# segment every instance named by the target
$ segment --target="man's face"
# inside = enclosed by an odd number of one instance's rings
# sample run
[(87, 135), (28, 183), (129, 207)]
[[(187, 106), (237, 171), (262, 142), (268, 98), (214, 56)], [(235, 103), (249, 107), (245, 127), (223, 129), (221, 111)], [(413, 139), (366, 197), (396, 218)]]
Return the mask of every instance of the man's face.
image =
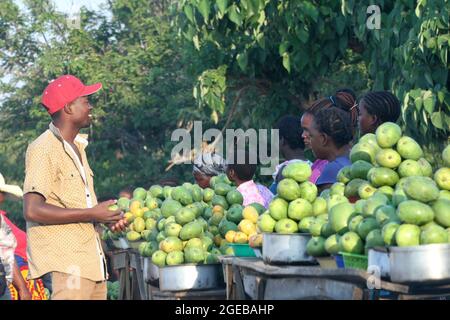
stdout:
[(71, 105), (72, 113), (72, 117), (71, 117), (76, 125), (80, 128), (84, 128), (88, 127), (91, 123), (92, 115), (91, 113), (92, 107), (89, 102), (88, 98), (85, 95), (84, 97), (80, 97), (75, 100)]

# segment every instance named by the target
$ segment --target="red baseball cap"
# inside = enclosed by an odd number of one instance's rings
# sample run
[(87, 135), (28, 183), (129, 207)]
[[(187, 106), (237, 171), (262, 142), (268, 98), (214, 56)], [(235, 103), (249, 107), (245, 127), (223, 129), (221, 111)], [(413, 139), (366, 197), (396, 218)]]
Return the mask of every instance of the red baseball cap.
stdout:
[(80, 97), (90, 95), (98, 91), (102, 88), (102, 84), (98, 83), (91, 85), (85, 85), (76, 77), (72, 75), (63, 75), (52, 81), (44, 90), (41, 101), (46, 108), (50, 115), (62, 109), (67, 104)]

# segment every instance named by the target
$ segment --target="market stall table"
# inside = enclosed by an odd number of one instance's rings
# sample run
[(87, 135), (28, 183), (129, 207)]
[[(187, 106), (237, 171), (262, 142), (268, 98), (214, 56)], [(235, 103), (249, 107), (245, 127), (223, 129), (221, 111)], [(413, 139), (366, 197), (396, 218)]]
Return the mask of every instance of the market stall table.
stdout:
[(256, 258), (243, 258), (224, 256), (219, 258), (223, 265), (227, 299), (231, 300), (252, 299), (260, 300), (281, 299), (326, 299), (355, 300), (379, 298), (381, 290), (389, 291), (395, 299), (409, 299), (440, 298), (450, 295), (450, 284), (437, 286), (411, 285), (398, 284), (374, 278), (374, 275), (362, 270), (352, 269), (325, 269), (318, 266), (278, 265), (269, 265)]
[(131, 291), (133, 294), (133, 300), (147, 300), (148, 296), (147, 287), (144, 280), (143, 271), (143, 257), (139, 254), (137, 250), (133, 249), (129, 249), (130, 261), (130, 268), (132, 269), (131, 278)]
[(130, 279), (130, 262), (129, 249), (116, 249), (111, 251), (113, 269), (118, 271), (119, 275), (119, 295), (118, 300), (132, 300), (132, 295)]
[(158, 287), (148, 284), (148, 296), (149, 300), (226, 300), (226, 293), (225, 289), (200, 290), (178, 291), (161, 291)]

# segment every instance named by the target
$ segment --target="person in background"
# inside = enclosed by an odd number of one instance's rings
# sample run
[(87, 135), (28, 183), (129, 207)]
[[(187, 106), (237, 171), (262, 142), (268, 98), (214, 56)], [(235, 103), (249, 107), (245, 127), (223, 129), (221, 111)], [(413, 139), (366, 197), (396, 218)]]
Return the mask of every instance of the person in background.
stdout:
[[(350, 89), (341, 89), (336, 92), (336, 94), (316, 101), (306, 110), (301, 119), (301, 127), (303, 128), (303, 132), (302, 136), (306, 147), (311, 148), (309, 132), (312, 128), (312, 121), (314, 114), (320, 110), (334, 107), (348, 114), (349, 118), (350, 118), (349, 125), (352, 135), (356, 132), (358, 116), (358, 112), (354, 92)], [(328, 163), (327, 159), (323, 159), (316, 156), (317, 159), (314, 162), (311, 168), (313, 172), (309, 180), (315, 184)]]
[(3, 215), (0, 215), (0, 262), (3, 270), (4, 269), (7, 287), (0, 294), (0, 300), (12, 300), (11, 293), (9, 286), (12, 286), (17, 289), (20, 300), (31, 300), (31, 294), (15, 260), (14, 254), (17, 244), (14, 234), (9, 226), (6, 222)]
[(387, 91), (377, 91), (375, 92), (370, 92), (362, 96), (360, 99), (358, 107), (359, 114), (358, 123), (361, 135), (369, 133), (375, 133), (378, 126), (385, 122), (397, 122), (401, 112), (400, 101), (391, 93)]
[(286, 115), (279, 120), (275, 128), (279, 130), (279, 150), (281, 155), (285, 161), (279, 164), (276, 168), (272, 176), (274, 181), (270, 186), (269, 189), (273, 194), (277, 194), (277, 184), (283, 179), (282, 172), (285, 166), (291, 163), (299, 161), (305, 161), (310, 162), (305, 158), (304, 151), (305, 145), (302, 136), (303, 131), (299, 124), (301, 120), (300, 116)]
[[(45, 300), (48, 298), (45, 290), (43, 281), (41, 279), (31, 280), (27, 280), (28, 272), (28, 263), (26, 250), (27, 246), (27, 237), (26, 233), (15, 225), (12, 221), (8, 219), (6, 211), (0, 209), (0, 214), (3, 218), (3, 222), (8, 226), (15, 238), (16, 242), (16, 246), (14, 252), (15, 265), (14, 267), (25, 282), (26, 287), (31, 299), (36, 300)], [(16, 201), (20, 201), (22, 199), (23, 195), (22, 189), (16, 185), (7, 185), (3, 176), (0, 172), (0, 207), (2, 206), (6, 198)], [(23, 300), (29, 298), (24, 296), (23, 288), (19, 287), (15, 284), (11, 283), (8, 288), (11, 299), (16, 300), (20, 299)], [(22, 286), (21, 281), (19, 286)]]
[(348, 156), (351, 148), (351, 143), (353, 136), (350, 116), (347, 112), (336, 107), (323, 108), (314, 113), (311, 126), (307, 130), (311, 147), (314, 154), (317, 158), (326, 160), (328, 161), (316, 182), (320, 191), (328, 188), (337, 181), (337, 175), (340, 169), (351, 164)]
[(119, 193), (119, 198), (124, 197), (128, 199), (132, 199), (133, 195), (133, 193), (134, 189), (131, 187), (124, 187)]
[[(234, 182), (237, 187), (237, 190), (243, 195), (243, 207), (255, 202), (260, 204), (267, 208), (274, 195), (272, 193), (268, 188), (260, 184), (256, 184), (253, 180), (257, 167), (256, 163), (254, 164), (251, 163), (249, 153), (243, 150), (236, 151), (235, 149), (233, 160), (227, 163), (226, 173), (229, 179)], [(244, 153), (245, 160), (244, 163), (238, 163), (238, 153)]]
[(224, 159), (219, 155), (215, 153), (203, 153), (195, 158), (193, 165), (193, 175), (196, 182), (201, 188), (206, 188), (210, 186), (210, 179), (214, 176), (225, 173), (226, 164)]

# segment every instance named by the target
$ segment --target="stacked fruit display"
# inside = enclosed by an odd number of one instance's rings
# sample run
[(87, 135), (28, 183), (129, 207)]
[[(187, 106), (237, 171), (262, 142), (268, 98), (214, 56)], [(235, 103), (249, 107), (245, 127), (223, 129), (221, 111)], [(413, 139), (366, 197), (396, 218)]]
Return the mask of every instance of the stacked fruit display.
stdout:
[(338, 182), (321, 195), (327, 200), (329, 223), (323, 225), (320, 232), (313, 228), (309, 229), (314, 236), (308, 244), (308, 254), (315, 256), (321, 256), (343, 252), (360, 254), (367, 253), (368, 249), (377, 246), (412, 246), (439, 243), (448, 243), (450, 239), (450, 159), (450, 146), (442, 152), (445, 166), (434, 171), (431, 165), (424, 157), (423, 151), (419, 144), (410, 137), (403, 136), (400, 127), (393, 123), (385, 123), (377, 129), (376, 134), (366, 134), (352, 149), (350, 155), (352, 165), (341, 170), (338, 175)]
[(258, 229), (263, 232), (274, 232), (283, 234), (302, 233), (308, 233), (316, 222), (326, 223), (328, 219), (327, 210), (327, 202), (324, 198), (318, 197), (318, 190), (316, 186), (308, 180), (311, 175), (311, 167), (305, 162), (295, 162), (288, 165), (283, 169), (282, 173), (284, 177), (279, 183), (277, 187), (277, 196), (273, 199), (269, 205), (269, 210), (260, 216), (257, 223)]
[[(217, 256), (223, 254), (232, 255), (233, 251), (227, 243), (248, 243), (250, 238), (257, 242), (256, 222), (264, 207), (258, 204), (253, 204), (244, 208), (242, 196), (224, 174), (211, 178), (210, 188), (202, 189), (197, 185), (188, 183), (175, 187), (163, 187), (156, 185), (152, 186), (148, 191), (143, 188), (138, 188), (134, 190), (132, 199), (120, 198), (112, 209), (119, 208), (126, 212), (124, 216), (129, 225), (125, 234), (127, 240), (131, 243), (139, 243), (138, 252), (143, 256), (152, 258), (152, 262), (159, 266), (187, 263), (213, 263), (217, 261)], [(108, 231), (108, 235), (114, 240), (124, 235), (120, 233), (114, 234)]]

